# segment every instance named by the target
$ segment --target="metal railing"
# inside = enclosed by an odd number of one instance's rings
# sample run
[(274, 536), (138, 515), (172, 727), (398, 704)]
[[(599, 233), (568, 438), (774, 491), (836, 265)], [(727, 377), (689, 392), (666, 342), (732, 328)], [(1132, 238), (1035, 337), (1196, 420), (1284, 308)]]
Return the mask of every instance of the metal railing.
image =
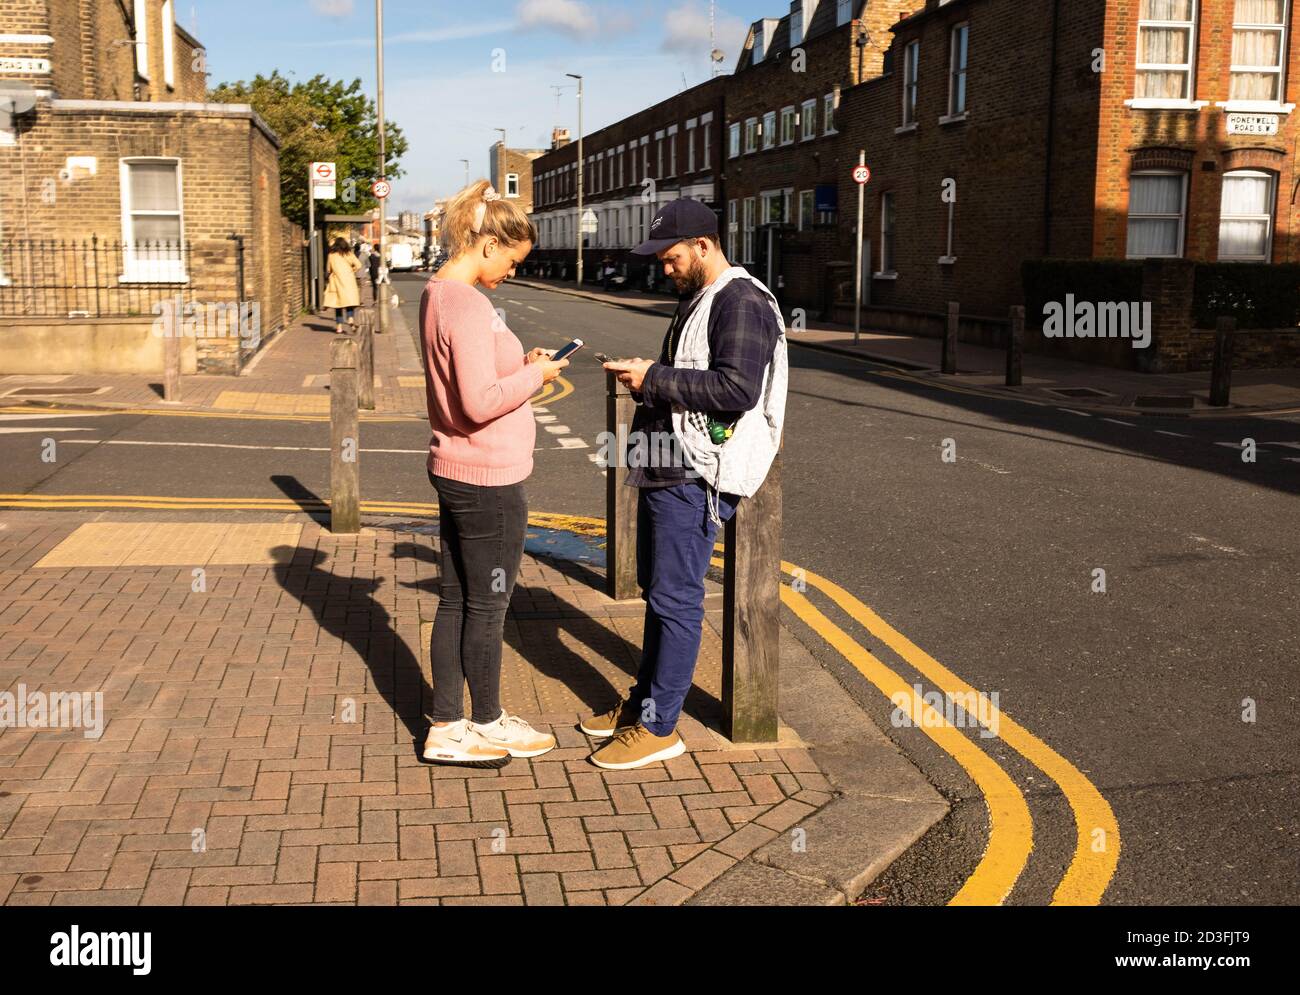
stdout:
[(192, 250), (191, 243), (156, 241), (127, 242), (103, 240), (93, 235), (87, 239), (37, 239), (0, 241), (0, 317), (90, 318), (148, 316), (156, 313), (156, 304), (181, 297), (187, 303), (192, 295), (185, 281)]

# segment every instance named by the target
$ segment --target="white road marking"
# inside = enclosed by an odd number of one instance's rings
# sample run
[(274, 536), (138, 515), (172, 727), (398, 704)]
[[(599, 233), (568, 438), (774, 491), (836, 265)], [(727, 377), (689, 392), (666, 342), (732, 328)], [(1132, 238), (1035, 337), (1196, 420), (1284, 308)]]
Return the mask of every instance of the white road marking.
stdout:
[[(306, 452), (330, 452), (330, 447), (312, 447), (274, 446), (196, 442), (129, 440), (94, 440), (77, 439), (66, 441), (81, 444), (100, 445), (165, 446), (195, 448), (215, 448), (245, 450), (297, 451)], [(428, 449), (408, 449), (362, 448), (360, 452), (428, 455)], [(85, 431), (90, 429), (71, 429), (75, 431)]]
[(0, 422), (42, 420), (62, 418), (99, 417), (116, 413), (111, 411), (91, 411), (74, 413), (42, 413), (0, 414)]
[(558, 420), (557, 416), (547, 414), (545, 415), (535, 415), (536, 421), (540, 423), (550, 423)]
[(542, 309), (536, 307), (530, 304), (526, 304), (528, 305), (523, 305), (529, 309), (539, 313), (544, 313)]
[(1220, 442), (1216, 442), (1215, 445), (1217, 446), (1229, 448), (1240, 451), (1245, 448), (1242, 443)]
[(539, 406), (534, 406), (533, 410), (535, 414), (541, 414), (546, 413), (550, 410), (545, 407)]
[(1136, 427), (1135, 423), (1130, 423), (1111, 418), (1103, 418), (1100, 420), (1107, 422), (1128, 427)]
[(1057, 408), (1057, 410), (1064, 412), (1069, 413), (1083, 417), (1093, 417), (1090, 413), (1080, 411), (1072, 409), (1062, 408)]
[(568, 433), (572, 430), (566, 425), (552, 425), (548, 424), (543, 426), (545, 431), (549, 433), (558, 435)]
[(1182, 438), (1191, 438), (1192, 436), (1182, 433), (1165, 430), (1154, 430), (1159, 434)]
[(40, 426), (33, 426), (31, 427), (0, 427), (0, 434), (38, 433), (43, 432), (62, 432), (91, 431), (92, 429), (84, 427), (62, 427)]
[(1275, 446), (1280, 446), (1290, 448), (1300, 449), (1300, 442), (1271, 442), (1262, 443), (1262, 445)]
[(574, 437), (565, 437), (558, 440), (562, 448), (569, 449), (584, 448), (588, 448), (588, 444), (580, 438)]
[(1212, 542), (1207, 538), (1192, 534), (1189, 534), (1188, 537), (1198, 542), (1209, 544), (1213, 548), (1220, 551), (1235, 554), (1243, 554), (1245, 551), (1236, 548), (1218, 545)]

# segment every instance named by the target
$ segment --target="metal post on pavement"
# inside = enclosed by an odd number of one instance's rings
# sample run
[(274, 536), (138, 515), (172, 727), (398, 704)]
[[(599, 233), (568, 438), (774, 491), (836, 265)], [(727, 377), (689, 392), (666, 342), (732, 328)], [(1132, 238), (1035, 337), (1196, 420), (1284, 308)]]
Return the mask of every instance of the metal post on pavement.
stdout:
[(1006, 362), (1006, 386), (1021, 386), (1022, 380), (1023, 347), (1025, 320), (1025, 306), (1012, 306), (1010, 310), (1010, 324)]
[[(181, 315), (178, 310), (166, 329), (163, 346), (164, 356), (164, 402), (179, 402), (181, 398), (180, 378), (181, 352)], [(164, 307), (171, 306), (165, 302)]]
[[(865, 186), (864, 182), (858, 182), (857, 220), (856, 235), (857, 250), (856, 254), (854, 304), (854, 345), (858, 344), (860, 340), (860, 326), (862, 297), (864, 201)], [(865, 150), (859, 150), (858, 168), (865, 168)]]
[(960, 302), (950, 301), (948, 305), (947, 323), (942, 348), (941, 372), (945, 374), (955, 374), (957, 370), (957, 353), (958, 333), (960, 317)]
[(330, 450), (330, 531), (337, 534), (354, 534), (359, 532), (359, 422), (357, 398), (357, 342), (350, 336), (338, 336), (331, 345), (330, 402), (331, 445)]
[(568, 73), (565, 75), (577, 80), (578, 139), (577, 146), (577, 201), (576, 214), (577, 246), (576, 285), (580, 290), (583, 284), (583, 261), (584, 234), (582, 221), (583, 205), (584, 166), (583, 157), (582, 107), (583, 87), (583, 75)]
[(616, 600), (632, 599), (638, 596), (636, 564), (637, 509), (638, 493), (636, 489), (626, 485), (627, 461), (624, 457), (624, 446), (629, 434), (636, 405), (628, 387), (620, 382), (615, 371), (607, 371), (607, 431), (609, 459), (606, 469), (606, 595)]
[(1213, 406), (1220, 407), (1228, 406), (1230, 393), (1232, 363), (1233, 341), (1236, 328), (1236, 320), (1234, 316), (1222, 315), (1217, 318), (1209, 403)]
[(309, 289), (309, 308), (312, 313), (319, 311), (319, 289), (318, 284), (319, 262), (317, 255), (317, 241), (315, 235), (314, 212), (315, 188), (314, 177), (311, 173), (309, 164), (308, 193), (309, 216), (308, 235), (308, 253), (310, 274)]
[(782, 499), (782, 458), (779, 450), (763, 483), (752, 497), (742, 499), (725, 527), (722, 681), (723, 733), (734, 742), (775, 742), (779, 738), (777, 717), (779, 672)]
[[(379, 180), (386, 181), (386, 156), (384, 106), (383, 27), (383, 0), (376, 0), (377, 78), (377, 109), (379, 152)], [(384, 278), (386, 267), (386, 198), (379, 198), (379, 227), (380, 279)], [(386, 333), (386, 290), (381, 297), (379, 290), (385, 284), (377, 283), (375, 308), (376, 316), (376, 334)]]

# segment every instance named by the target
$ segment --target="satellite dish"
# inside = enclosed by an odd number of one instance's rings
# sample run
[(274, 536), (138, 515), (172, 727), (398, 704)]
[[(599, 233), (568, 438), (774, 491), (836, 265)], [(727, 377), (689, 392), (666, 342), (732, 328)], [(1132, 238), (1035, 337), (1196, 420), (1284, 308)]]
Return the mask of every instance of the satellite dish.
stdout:
[(710, 57), (713, 62), (721, 63), (726, 58), (722, 50), (714, 48), (710, 53)]
[(29, 112), (35, 107), (36, 97), (29, 93), (0, 93), (0, 110), (12, 115), (19, 115)]

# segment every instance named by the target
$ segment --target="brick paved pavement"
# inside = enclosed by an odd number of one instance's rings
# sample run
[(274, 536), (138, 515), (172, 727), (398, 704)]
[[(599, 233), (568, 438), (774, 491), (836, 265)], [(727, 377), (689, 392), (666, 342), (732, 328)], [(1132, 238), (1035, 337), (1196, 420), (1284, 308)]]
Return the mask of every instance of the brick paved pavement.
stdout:
[[(640, 639), (641, 604), (613, 603), (597, 592), (600, 567), (527, 555), (509, 617), (502, 683), (505, 706), (556, 733), (559, 749), (491, 771), (426, 766), (416, 760), (428, 691), (427, 632), (436, 607), (436, 539), (423, 524), (372, 519), (359, 537), (335, 537), (303, 518), (296, 543), (260, 551), (248, 545), (244, 564), (208, 557), (203, 592), (183, 552), (161, 548), (168, 530), (153, 532), (154, 565), (75, 566), (77, 543), (64, 543), (89, 516), (17, 510), (0, 516), (0, 691), (102, 691), (108, 722), (100, 740), (78, 730), (0, 729), (0, 899), (9, 904), (236, 904), (269, 903), (578, 904), (679, 903), (831, 800), (832, 787), (791, 732), (778, 748), (735, 749), (709, 728), (719, 713), (719, 594), (711, 594), (701, 666), (681, 729), (691, 751), (667, 764), (629, 772), (604, 772), (587, 762), (592, 744), (574, 726), (583, 710), (605, 706), (630, 683)], [(99, 513), (96, 523), (177, 520), (159, 514)], [(246, 515), (238, 521), (286, 522), (286, 517)], [(34, 566), (56, 549), (58, 566)]]

